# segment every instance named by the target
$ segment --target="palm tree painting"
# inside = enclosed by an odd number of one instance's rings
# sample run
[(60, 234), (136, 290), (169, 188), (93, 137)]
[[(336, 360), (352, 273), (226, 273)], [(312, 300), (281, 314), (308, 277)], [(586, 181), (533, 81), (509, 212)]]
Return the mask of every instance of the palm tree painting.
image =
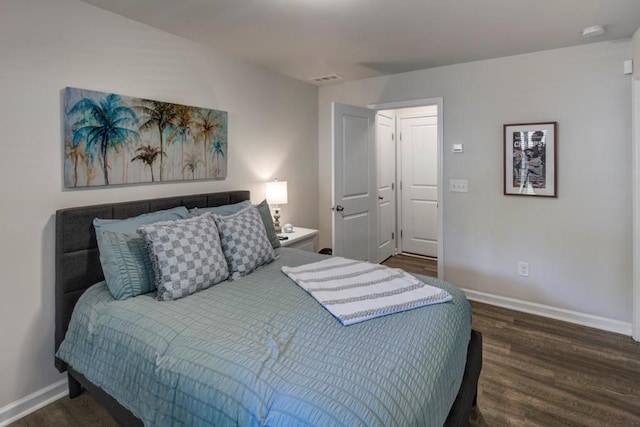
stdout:
[(186, 155), (184, 164), (183, 169), (184, 170), (188, 170), (191, 174), (191, 180), (195, 179), (195, 173), (201, 161), (197, 155), (193, 155), (192, 153)]
[(67, 188), (152, 182), (163, 182), (190, 179), (226, 179), (227, 151), (227, 112), (177, 104), (67, 87), (65, 92), (64, 143), (64, 181)]
[(197, 140), (202, 146), (202, 155), (204, 162), (204, 167), (205, 173), (209, 173), (209, 163), (211, 142), (219, 127), (220, 127), (219, 118), (211, 110), (200, 112), (196, 121), (195, 125), (197, 132)]
[(175, 112), (175, 121), (173, 124), (173, 129), (168, 139), (173, 143), (180, 142), (181, 152), (179, 162), (182, 173), (181, 179), (184, 180), (185, 161), (184, 152), (184, 148), (195, 124), (192, 114), (193, 108), (181, 105), (178, 105)]
[(89, 98), (84, 98), (74, 104), (69, 111), (69, 115), (81, 114), (81, 118), (74, 123), (72, 147), (77, 149), (80, 144), (84, 142), (86, 151), (92, 161), (100, 160), (105, 185), (109, 185), (109, 172), (108, 155), (110, 150), (119, 151), (129, 138), (137, 138), (137, 133), (128, 127), (137, 123), (137, 116), (131, 109), (123, 104), (119, 96), (111, 94), (97, 101)]
[[(159, 138), (159, 150), (164, 153), (164, 139), (165, 131), (172, 128), (177, 117), (176, 112), (176, 105), (157, 101), (143, 99), (141, 103), (136, 108), (141, 112), (143, 121), (139, 129), (140, 131), (149, 130), (157, 130)], [(160, 160), (160, 179), (162, 180), (164, 176), (163, 160), (161, 155)]]
[(151, 181), (154, 182), (155, 180), (153, 168), (153, 165), (157, 158), (165, 155), (165, 153), (161, 151), (159, 147), (155, 147), (150, 145), (145, 145), (136, 149), (137, 155), (131, 159), (131, 162), (139, 161), (146, 165), (150, 168), (151, 177)]

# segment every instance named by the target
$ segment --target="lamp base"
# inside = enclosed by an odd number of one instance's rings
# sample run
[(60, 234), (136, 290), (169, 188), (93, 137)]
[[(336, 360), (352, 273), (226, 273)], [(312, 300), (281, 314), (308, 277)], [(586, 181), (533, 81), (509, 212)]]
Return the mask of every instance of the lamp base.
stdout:
[(274, 221), (274, 225), (276, 233), (281, 233), (282, 231), (282, 229), (279, 221), (280, 217), (280, 208), (276, 207), (274, 209), (274, 216), (273, 214)]

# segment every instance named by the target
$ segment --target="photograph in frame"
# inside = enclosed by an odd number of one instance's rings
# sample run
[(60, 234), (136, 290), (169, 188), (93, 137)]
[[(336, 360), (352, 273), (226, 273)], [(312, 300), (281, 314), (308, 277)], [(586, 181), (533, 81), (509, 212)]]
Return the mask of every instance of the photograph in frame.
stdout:
[(536, 196), (543, 197), (557, 197), (557, 122), (541, 122), (543, 123), (504, 124), (504, 195)]

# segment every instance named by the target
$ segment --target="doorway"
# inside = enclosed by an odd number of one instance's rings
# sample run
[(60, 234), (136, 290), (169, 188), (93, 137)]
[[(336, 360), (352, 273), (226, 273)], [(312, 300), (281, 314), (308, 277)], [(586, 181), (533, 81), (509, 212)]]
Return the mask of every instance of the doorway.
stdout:
[[(393, 253), (405, 253), (438, 259), (438, 109), (436, 104), (429, 106), (379, 111), (377, 133), (378, 144), (379, 210), (380, 238), (379, 263), (393, 254), (386, 248), (388, 234), (398, 236)], [(399, 189), (393, 198), (386, 196), (395, 185)], [(397, 138), (387, 138), (389, 133)], [(385, 130), (391, 126), (391, 132)], [(388, 233), (391, 229), (396, 233)]]
[[(333, 103), (334, 114), (332, 118), (333, 148), (333, 230), (334, 254), (349, 256), (350, 246), (360, 246), (362, 254), (370, 247), (369, 255), (365, 258), (379, 262), (388, 255), (404, 251), (423, 254), (427, 245), (438, 260), (438, 277), (443, 278), (443, 196), (442, 143), (443, 101), (441, 97), (370, 105), (366, 108)], [(352, 158), (357, 157), (351, 147), (359, 147), (360, 165), (369, 164), (368, 173), (356, 179), (361, 183), (358, 194), (370, 200), (369, 207), (356, 213), (359, 221), (350, 220), (357, 217), (344, 204), (354, 197), (347, 194), (345, 183), (337, 176), (345, 165), (343, 154), (350, 154)], [(401, 137), (420, 140), (422, 136), (429, 135), (431, 143), (426, 145), (406, 144), (412, 148), (403, 152), (399, 126), (408, 126)], [(357, 230), (346, 233), (345, 228), (349, 222), (362, 224)], [(426, 169), (420, 159), (427, 154), (434, 166)], [(351, 135), (359, 141), (352, 145), (344, 139)], [(381, 137), (391, 140), (393, 144), (383, 144)], [(376, 117), (375, 123), (369, 118), (372, 111)], [(403, 193), (409, 196), (403, 206)], [(404, 191), (409, 182), (412, 191)], [(359, 123), (357, 129), (348, 123)], [(364, 186), (365, 182), (372, 182), (372, 186)], [(376, 161), (370, 161), (374, 152)], [(403, 217), (403, 212), (409, 215), (409, 219)], [(411, 172), (407, 177), (404, 169)]]

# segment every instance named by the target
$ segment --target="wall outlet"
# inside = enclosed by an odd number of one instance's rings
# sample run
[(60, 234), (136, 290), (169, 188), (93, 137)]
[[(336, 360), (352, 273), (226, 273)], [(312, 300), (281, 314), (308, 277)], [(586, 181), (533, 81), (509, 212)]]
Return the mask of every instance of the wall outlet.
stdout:
[(468, 190), (468, 180), (464, 179), (451, 179), (450, 182), (450, 192), (467, 192)]
[(529, 263), (527, 262), (519, 262), (518, 265), (518, 275), (521, 276), (525, 277), (529, 277)]

